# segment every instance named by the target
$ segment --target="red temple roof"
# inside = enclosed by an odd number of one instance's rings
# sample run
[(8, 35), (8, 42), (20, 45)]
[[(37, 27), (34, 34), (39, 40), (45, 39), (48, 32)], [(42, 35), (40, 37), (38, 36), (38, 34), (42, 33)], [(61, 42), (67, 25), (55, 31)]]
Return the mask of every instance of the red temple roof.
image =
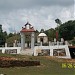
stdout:
[(35, 31), (31, 24), (27, 22), (25, 25), (26, 26), (21, 28), (23, 29), (19, 32), (35, 32)]
[(32, 29), (27, 29), (23, 28), (20, 32), (34, 32), (36, 30)]

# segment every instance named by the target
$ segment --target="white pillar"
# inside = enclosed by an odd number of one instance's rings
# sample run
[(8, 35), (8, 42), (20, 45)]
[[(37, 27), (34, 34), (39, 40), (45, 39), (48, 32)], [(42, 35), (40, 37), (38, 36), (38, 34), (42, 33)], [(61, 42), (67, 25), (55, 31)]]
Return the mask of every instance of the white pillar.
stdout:
[(49, 46), (51, 46), (51, 41), (49, 41)]
[(65, 45), (69, 45), (68, 41), (65, 41)]
[(54, 42), (56, 42), (56, 38), (54, 38)]
[(50, 48), (50, 56), (53, 56), (53, 48)]
[(34, 48), (34, 32), (32, 32), (31, 35), (31, 50), (35, 49)]
[(41, 45), (42, 47), (42, 43), (41, 41)]
[(19, 47), (21, 47), (21, 43), (19, 41), (18, 46)]
[(25, 48), (25, 37), (24, 33), (21, 33), (21, 50), (24, 50)]
[(71, 58), (69, 50), (68, 45), (65, 45), (66, 57), (67, 58)]
[(61, 38), (61, 42), (64, 42), (64, 40), (65, 39)]
[(7, 47), (7, 43), (5, 43), (5, 47)]
[(13, 43), (13, 47), (16, 47), (16, 45), (17, 44)]
[(59, 41), (57, 41), (57, 45), (59, 45)]

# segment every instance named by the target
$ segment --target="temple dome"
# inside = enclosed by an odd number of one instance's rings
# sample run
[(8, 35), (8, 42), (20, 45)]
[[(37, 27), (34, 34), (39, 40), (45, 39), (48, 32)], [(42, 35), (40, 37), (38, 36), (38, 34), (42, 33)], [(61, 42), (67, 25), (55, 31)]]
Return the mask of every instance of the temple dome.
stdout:
[(42, 36), (46, 37), (48, 36), (44, 33), (40, 33), (38, 36), (38, 37), (42, 37)]

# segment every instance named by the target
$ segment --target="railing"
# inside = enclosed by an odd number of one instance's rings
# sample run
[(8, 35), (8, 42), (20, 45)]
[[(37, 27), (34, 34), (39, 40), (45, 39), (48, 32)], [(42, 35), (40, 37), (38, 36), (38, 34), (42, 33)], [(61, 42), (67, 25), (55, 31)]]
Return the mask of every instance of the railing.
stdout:
[(66, 45), (71, 46), (73, 44), (69, 44), (68, 41), (61, 42), (57, 41), (58, 42), (53, 42), (49, 41), (48, 43), (44, 43), (40, 42), (41, 43), (36, 43), (35, 46), (49, 46), (62, 45)]

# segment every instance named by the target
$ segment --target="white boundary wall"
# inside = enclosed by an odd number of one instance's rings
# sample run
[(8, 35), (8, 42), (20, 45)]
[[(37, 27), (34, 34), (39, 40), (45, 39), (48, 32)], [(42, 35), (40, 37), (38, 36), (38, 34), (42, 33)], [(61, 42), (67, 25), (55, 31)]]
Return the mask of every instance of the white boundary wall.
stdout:
[[(34, 54), (34, 56), (38, 56), (37, 49), (49, 49), (50, 51), (50, 56), (53, 56), (53, 50), (56, 49), (60, 49), (64, 48), (66, 53), (66, 56), (57, 56), (55, 57), (62, 58), (71, 58), (69, 50), (68, 45), (57, 45), (53, 46), (35, 46), (33, 51), (32, 51)], [(2, 50), (2, 53), (5, 53), (5, 50), (15, 50), (16, 48), (17, 52), (18, 53), (10, 53), (13, 54), (20, 54), (21, 52), (21, 47), (0, 47), (0, 50)], [(26, 51), (25, 54), (27, 54)], [(31, 53), (31, 52), (30, 51), (30, 53)]]
[[(17, 54), (20, 54), (21, 48), (22, 47), (0, 47), (0, 50), (2, 50), (2, 53), (5, 53), (5, 50), (12, 50), (16, 49), (17, 51), (16, 55)], [(12, 54), (14, 54), (13, 52)]]
[(50, 49), (50, 56), (53, 56), (53, 49), (60, 49), (64, 48), (66, 53), (66, 56), (57, 56), (55, 57), (62, 58), (71, 58), (69, 50), (68, 45), (57, 45), (55, 46), (35, 46), (34, 51), (34, 56), (38, 56), (37, 48), (38, 49)]

